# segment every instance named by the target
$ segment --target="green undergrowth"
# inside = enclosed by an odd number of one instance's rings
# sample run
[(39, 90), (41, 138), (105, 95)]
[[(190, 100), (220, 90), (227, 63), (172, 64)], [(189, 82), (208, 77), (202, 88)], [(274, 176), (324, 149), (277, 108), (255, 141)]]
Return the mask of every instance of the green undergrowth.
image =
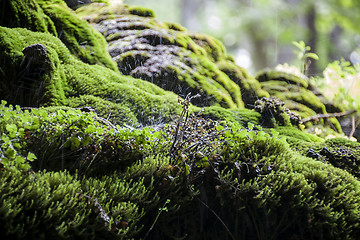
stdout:
[[(99, 178), (85, 178), (75, 174), (70, 174), (66, 171), (56, 172), (48, 172), (44, 171), (24, 173), (10, 168), (0, 172), (1, 183), (0, 187), (1, 195), (0, 219), (2, 234), (7, 239), (88, 239), (132, 239), (145, 231), (144, 224), (155, 219), (150, 213), (158, 206), (164, 203), (155, 189), (162, 180), (156, 177), (156, 172), (160, 172), (158, 168), (168, 165), (168, 160), (164, 159), (151, 159), (152, 162), (147, 165), (145, 158), (144, 163), (135, 163), (129, 171), (125, 171), (121, 174), (117, 173)], [(174, 206), (168, 209), (174, 211)], [(142, 170), (140, 176), (138, 168)], [(171, 189), (176, 191), (176, 186)]]
[[(290, 126), (273, 129), (265, 129), (250, 122), (236, 125), (207, 118), (203, 115), (192, 113), (188, 110), (191, 99), (180, 100), (182, 111), (178, 120), (158, 130), (150, 128), (132, 129), (116, 126), (92, 112), (59, 107), (23, 110), (19, 107), (6, 106), (2, 102), (0, 123), (1, 141), (0, 195), (2, 203), (0, 210), (1, 231), (6, 238), (31, 239), (36, 236), (41, 238), (76, 239), (129, 239), (133, 238), (164, 239), (187, 236), (193, 239), (213, 238), (232, 239), (290, 239), (355, 239), (360, 233), (359, 225), (360, 187), (356, 170), (345, 164), (354, 160), (351, 154), (356, 155), (360, 145), (345, 140), (335, 139), (325, 141), (310, 134), (306, 134)], [(299, 150), (296, 146), (313, 143), (315, 152), (325, 145), (341, 165), (335, 167), (328, 154), (318, 159)], [(340, 148), (349, 151), (339, 156), (335, 150)]]

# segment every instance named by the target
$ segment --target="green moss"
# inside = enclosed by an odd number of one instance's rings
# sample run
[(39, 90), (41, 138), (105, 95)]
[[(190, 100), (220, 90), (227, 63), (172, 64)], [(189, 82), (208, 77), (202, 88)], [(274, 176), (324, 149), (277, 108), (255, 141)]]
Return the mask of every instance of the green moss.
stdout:
[[(178, 114), (181, 108), (177, 103), (177, 96), (171, 92), (167, 92), (151, 83), (129, 77), (124, 77), (109, 69), (98, 65), (88, 65), (74, 58), (60, 41), (49, 34), (32, 32), (25, 29), (16, 29), (0, 28), (1, 41), (0, 46), (3, 55), (2, 59), (9, 60), (3, 64), (9, 64), (9, 69), (17, 69), (9, 74), (5, 71), (2, 80), (2, 84), (8, 88), (2, 89), (5, 99), (13, 103), (27, 106), (32, 105), (58, 105), (78, 107), (92, 103), (99, 108), (94, 108), (102, 117), (107, 118), (111, 112), (111, 116), (115, 123), (132, 123), (136, 126), (137, 123), (145, 124), (169, 121), (172, 115)], [(21, 64), (23, 58), (22, 49), (27, 46), (36, 43), (42, 44), (47, 48), (52, 65), (51, 71), (41, 76), (42, 83), (41, 94), (35, 102), (33, 98), (29, 99), (23, 99), (22, 96), (27, 92), (25, 91), (17, 95), (11, 94), (17, 90), (22, 80), (15, 74), (23, 70)], [(37, 87), (38, 79), (36, 81), (32, 87)], [(11, 82), (16, 78), (18, 82)], [(112, 106), (107, 109), (107, 105)], [(133, 117), (136, 116), (137, 122)]]
[[(172, 131), (151, 132), (147, 129), (130, 131), (125, 129), (115, 129), (101, 121), (96, 115), (77, 111), (52, 108), (35, 110), (31, 112), (36, 118), (32, 119), (39, 127), (34, 126), (22, 141), (27, 141), (25, 150), (35, 152), (38, 158), (32, 165), (37, 168), (41, 166), (52, 170), (69, 169), (71, 173), (21, 172), (12, 168), (1, 171), (0, 200), (4, 203), (0, 209), (1, 230), (8, 237), (31, 237), (38, 234), (39, 228), (45, 237), (60, 238), (93, 238), (115, 239), (142, 238), (153, 224), (160, 207), (167, 206), (169, 213), (161, 213), (149, 236), (159, 239), (169, 235), (178, 237), (186, 235), (196, 238), (207, 236), (219, 237), (230, 233), (236, 238), (243, 237), (247, 239), (262, 236), (284, 239), (296, 236), (300, 239), (316, 239), (324, 236), (330, 239), (356, 239), (360, 231), (357, 223), (360, 203), (360, 181), (349, 173), (317, 159), (311, 159), (289, 149), (287, 142), (292, 138), (302, 142), (320, 146), (326, 143), (331, 150), (348, 147), (353, 151), (360, 149), (360, 144), (340, 139), (323, 140), (290, 127), (277, 128), (269, 134), (251, 127), (245, 131), (241, 126), (222, 128), (194, 124), (189, 131), (182, 131), (181, 151), (189, 157), (177, 162), (169, 156), (152, 155), (153, 150), (166, 153), (176, 133)], [(208, 219), (214, 226), (202, 232), (192, 227), (204, 215), (199, 209), (199, 201), (205, 202), (204, 196), (213, 200), (206, 203), (217, 215), (209, 215)], [(31, 121), (22, 121), (22, 115), (30, 115), (18, 109), (5, 121), (0, 121), (0, 129), (9, 122), (19, 126), (32, 125)], [(230, 110), (212, 107), (203, 110), (227, 118), (226, 113), (231, 114)], [(197, 164), (205, 152), (208, 160), (208, 167)], [(216, 222), (220, 218), (228, 223), (229, 232), (222, 229), (222, 223)], [(342, 160), (352, 160), (351, 153), (341, 152)], [(200, 141), (192, 142), (194, 131), (199, 135)], [(257, 118), (253, 111), (247, 110), (249, 116)], [(210, 152), (199, 143), (212, 147)], [(76, 172), (87, 177), (80, 178)], [(240, 117), (246, 115), (242, 109)], [(165, 205), (167, 199), (171, 200)]]
[(207, 55), (212, 62), (216, 62), (223, 59), (227, 57), (225, 46), (218, 40), (210, 36), (204, 34), (200, 34), (192, 33), (188, 32), (190, 33), (187, 33), (195, 43), (206, 51)]
[(205, 94), (209, 96), (213, 96), (217, 100), (212, 104), (216, 103), (220, 103), (221, 106), (229, 108), (243, 108), (244, 104), (241, 98), (241, 94), (240, 87), (230, 80), (228, 76), (217, 68), (216, 64), (215, 64), (207, 58), (203, 57), (196, 56), (192, 54), (190, 57), (194, 59), (198, 59), (197, 64), (202, 68), (198, 72), (194, 72), (192, 76), (187, 77), (197, 80), (199, 85), (198, 87), (207, 93)]
[(78, 97), (70, 98), (70, 102), (69, 106), (74, 107), (72, 108), (77, 108), (85, 106), (90, 106), (95, 109), (97, 114), (104, 117), (107, 116), (106, 119), (112, 123), (122, 126), (126, 125), (136, 127), (140, 126), (140, 124), (134, 113), (126, 104), (119, 104), (96, 96), (90, 95), (82, 95)]
[[(308, 84), (307, 80), (291, 74), (269, 70), (265, 70), (258, 73), (256, 77), (259, 81), (263, 89), (267, 91), (270, 95), (278, 98), (285, 102), (285, 106), (291, 110), (299, 114), (303, 118), (307, 118), (319, 114), (326, 114), (329, 110), (333, 112), (336, 107), (328, 102), (324, 101), (324, 97), (319, 94), (314, 87)], [(333, 128), (338, 133), (342, 133), (341, 127), (337, 119), (332, 118), (325, 121), (319, 118), (319, 124), (325, 124), (324, 128)], [(306, 125), (307, 128), (311, 128), (313, 123), (308, 122)]]
[(26, 28), (33, 31), (44, 32), (49, 32), (57, 36), (57, 33), (54, 25), (51, 19), (46, 15), (41, 7), (36, 0), (25, 0), (21, 1), (15, 0), (5, 0), (0, 2), (0, 9), (2, 9), (2, 14), (0, 18), (0, 26), (9, 27), (11, 28), (20, 27)]
[(54, 23), (60, 39), (68, 48), (72, 54), (76, 56), (85, 63), (103, 65), (113, 70), (117, 70), (116, 64), (111, 59), (107, 51), (107, 45), (102, 35), (91, 27), (87, 22), (78, 18), (75, 13), (70, 10), (63, 1), (55, 1), (51, 2), (38, 0), (39, 3), (43, 10), (51, 19)]
[(116, 65), (112, 60), (107, 51), (107, 46), (106, 42), (101, 34), (93, 29), (87, 22), (79, 19), (70, 8), (69, 9), (64, 1), (56, 0), (47, 1), (37, 0), (31, 0), (21, 1), (17, 0), (11, 1), (6, 0), (1, 3), (0, 8), (7, 14), (2, 18), (0, 20), (0, 25), (13, 28), (16, 27), (26, 28), (33, 31), (40, 32), (46, 32), (50, 33), (56, 37), (59, 37), (63, 43), (67, 46), (71, 53), (83, 61), (90, 64), (100, 64), (117, 71)]
[(274, 97), (268, 98), (262, 98), (256, 101), (255, 104), (254, 110), (261, 114), (261, 122), (262, 126), (266, 127), (285, 126), (299, 126), (301, 120), (298, 114), (291, 112), (288, 108), (284, 107), (285, 103), (279, 99)]
[(1, 183), (0, 187), (1, 197), (0, 217), (2, 236), (18, 239), (24, 238), (29, 239), (39, 238), (64, 239), (96, 239), (100, 236), (104, 239), (128, 239), (140, 232), (142, 227), (139, 223), (144, 217), (144, 206), (151, 210), (151, 206), (146, 206), (146, 200), (150, 198), (153, 203), (159, 201), (159, 196), (149, 196), (153, 187), (144, 184), (143, 180), (134, 182), (129, 178), (120, 178), (115, 175), (98, 179), (90, 178), (86, 179), (64, 172), (43, 172), (24, 174), (19, 171), (9, 170), (0, 172)]
[(210, 106), (212, 107), (199, 108), (195, 108), (193, 111), (196, 113), (201, 113), (201, 114), (204, 118), (208, 118), (216, 120), (224, 121), (227, 123), (239, 123), (243, 126), (247, 126), (249, 122), (250, 123), (257, 125), (259, 125), (259, 122), (260, 114), (252, 110), (244, 109), (225, 109), (221, 107), (217, 106)]
[(260, 83), (254, 78), (248, 75), (245, 69), (239, 66), (235, 65), (233, 61), (229, 60), (229, 61), (223, 60), (216, 63), (219, 69), (225, 73), (228, 77), (240, 87), (242, 96), (241, 96), (244, 103), (247, 108), (252, 108), (256, 100), (263, 97), (269, 97), (269, 93), (262, 89)]
[(166, 24), (168, 28), (169, 29), (177, 31), (187, 31), (187, 29), (179, 24), (175, 23), (170, 23), (166, 22), (163, 24)]
[[(313, 116), (317, 114), (317, 112), (310, 108), (302, 104), (290, 99), (287, 99), (283, 102), (285, 102), (285, 106), (286, 106), (293, 111), (299, 114), (303, 119), (309, 117)], [(320, 121), (322, 121), (321, 119)]]
[(265, 82), (267, 81), (276, 79), (278, 81), (283, 81), (287, 83), (287, 84), (291, 84), (300, 85), (301, 87), (308, 88), (309, 84), (307, 80), (298, 76), (291, 74), (283, 72), (267, 69), (265, 70), (258, 72), (255, 77), (259, 82)]
[[(245, 104), (250, 104), (261, 95), (278, 95), (295, 110), (308, 114), (327, 112), (321, 101), (303, 81), (283, 74), (273, 75), (260, 83), (235, 64), (219, 42), (209, 37), (177, 30), (146, 17), (148, 13), (141, 11), (142, 16), (128, 15), (130, 7), (121, 7), (112, 11), (104, 10), (105, 18), (99, 14), (94, 22), (102, 22), (98, 19), (116, 18), (123, 14), (122, 31), (106, 37), (129, 47), (123, 37), (135, 41), (137, 37), (149, 40), (123, 56), (118, 56), (120, 70), (149, 81), (118, 74), (101, 59), (94, 66), (85, 62), (92, 61), (84, 51), (75, 57), (79, 41), (95, 34), (75, 27), (88, 28), (60, 0), (44, 1), (25, 1), (36, 9), (27, 24), (34, 30), (0, 27), (0, 95), (13, 103), (20, 103), (24, 106), (51, 106), (24, 112), (18, 107), (14, 110), (0, 104), (0, 203), (0, 230), (6, 238), (97, 239), (143, 239), (148, 236), (152, 239), (182, 238), (201, 239), (224, 239), (228, 234), (234, 239), (355, 239), (360, 235), (359, 221), (360, 203), (359, 161), (360, 145), (343, 139), (324, 140), (289, 126), (263, 130), (258, 125), (262, 123), (261, 115), (253, 110), (243, 109), (242, 95), (246, 96)], [(168, 122), (176, 115), (186, 112), (186, 106), (178, 103), (178, 96), (174, 93), (166, 91), (158, 86), (170, 89), (172, 85), (180, 88), (177, 93), (182, 96), (201, 93), (201, 98), (194, 98), (194, 104), (208, 106), (203, 108), (189, 104), (190, 112), (201, 113), (202, 117), (185, 117), (162, 127), (161, 131), (146, 128), (139, 130), (131, 128)], [(24, 48), (34, 44), (41, 44), (46, 50), (44, 59), (32, 63)], [(41, 33), (49, 24), (50, 18), (56, 29), (55, 33)], [(93, 107), (96, 113), (86, 113), (69, 107)], [(56, 37), (62, 27), (66, 30), (64, 44)], [(153, 72), (135, 68), (139, 66), (152, 68), (158, 64), (162, 67)], [(127, 63), (133, 64), (127, 69), (121, 69)], [(106, 51), (103, 43), (97, 46)], [(114, 51), (120, 48), (109, 48)]]
[[(5, 87), (1, 89), (3, 98), (15, 104), (19, 104), (27, 106), (37, 106), (44, 103), (59, 105), (66, 104), (66, 99), (64, 91), (66, 83), (61, 62), (73, 58), (61, 41), (49, 34), (43, 33), (36, 33), (23, 29), (17, 28), (13, 29), (0, 27), (0, 43), (2, 63), (3, 70), (0, 74), (2, 74), (1, 83)], [(51, 61), (51, 67), (50, 71), (40, 75), (34, 79), (31, 67), (27, 66), (24, 61), (25, 61), (22, 51), (27, 46), (40, 43), (47, 48), (49, 58)]]
[(128, 9), (130, 14), (144, 17), (155, 17), (155, 14), (154, 14), (153, 10), (143, 7), (137, 6), (129, 6)]
[[(307, 108), (309, 108), (318, 113), (326, 113), (326, 109), (324, 104), (320, 101), (316, 95), (309, 90), (303, 88), (296, 85), (291, 85), (284, 82), (280, 82), (276, 80), (264, 82), (263, 81), (262, 85), (264, 89), (268, 91), (271, 95), (276, 97), (282, 100), (291, 100), (294, 102), (298, 103)], [(299, 107), (297, 107), (299, 112), (304, 111)]]
[[(230, 64), (235, 65), (229, 59), (224, 46), (221, 42), (209, 36), (187, 32), (186, 29), (174, 30), (167, 25), (148, 17), (129, 15), (129, 6), (123, 5), (112, 7), (102, 7), (100, 11), (90, 5), (77, 10), (81, 17), (95, 23), (96, 28), (100, 29), (109, 43), (109, 51), (117, 63), (121, 73), (152, 82), (165, 89), (185, 97), (189, 92), (193, 95), (200, 94), (202, 98), (194, 99), (193, 104), (200, 106), (219, 105), (228, 108), (243, 108), (244, 104), (242, 100), (240, 87), (218, 68), (216, 61), (226, 61)], [(112, 25), (107, 24), (107, 19), (116, 19)]]
[(306, 155), (308, 150), (318, 143), (323, 143), (324, 139), (321, 138), (309, 133), (302, 131), (297, 128), (293, 127), (277, 127), (276, 130), (280, 135), (285, 137), (291, 148), (300, 152), (301, 154)]
[(333, 138), (327, 140), (324, 142), (311, 147), (317, 154), (317, 158), (327, 162), (338, 168), (345, 170), (358, 178), (360, 177), (360, 170), (359, 166), (360, 160), (360, 145), (358, 142), (354, 142), (344, 138)]
[[(359, 206), (353, 204), (353, 201), (360, 202), (359, 196), (360, 184), (358, 180), (348, 173), (323, 162), (304, 157), (297, 153), (289, 150), (287, 146), (283, 141), (279, 141), (275, 135), (271, 138), (267, 137), (260, 130), (256, 133), (249, 131), (232, 134), (225, 146), (224, 161), (215, 167), (214, 173), (222, 171), (218, 180), (204, 178), (203, 184), (210, 188), (214, 187), (216, 191), (206, 191), (207, 197), (214, 199), (209, 207), (218, 213), (218, 218), (229, 220), (227, 226), (231, 229), (242, 229), (232, 232), (235, 238), (242, 237), (246, 239), (255, 238), (262, 238), (287, 239), (296, 235), (299, 239), (308, 239), (320, 237), (353, 239), (359, 231), (357, 224)], [(220, 236), (221, 232), (216, 230), (218, 225), (214, 225), (210, 233), (203, 233), (213, 236)], [(207, 174), (211, 175), (212, 170), (208, 169)], [(334, 196), (343, 196), (340, 200)], [(238, 210), (226, 210), (230, 207)], [(346, 226), (350, 226), (351, 232), (349, 230)]]

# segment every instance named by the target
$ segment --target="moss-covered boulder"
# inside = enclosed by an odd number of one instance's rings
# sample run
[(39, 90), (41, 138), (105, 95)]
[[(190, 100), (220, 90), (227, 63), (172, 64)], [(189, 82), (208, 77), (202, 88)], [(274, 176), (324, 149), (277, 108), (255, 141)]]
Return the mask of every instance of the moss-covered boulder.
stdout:
[(244, 106), (242, 95), (246, 97), (246, 104), (254, 103), (254, 96), (266, 96), (266, 92), (262, 90), (256, 80), (248, 76), (245, 70), (235, 65), (234, 61), (228, 56), (222, 43), (209, 36), (189, 32), (185, 29), (174, 24), (161, 23), (154, 19), (149, 10), (122, 5), (114, 7), (103, 4), (93, 4), (77, 10), (78, 15), (92, 23), (104, 36), (108, 42), (110, 54), (117, 63), (121, 73), (152, 82), (166, 90), (170, 90), (184, 97), (189, 93), (193, 95), (201, 94), (201, 98), (195, 99), (194, 104), (198, 106), (204, 106), (217, 105), (228, 108), (240, 108)]
[(291, 74), (283, 72), (271, 70), (270, 69), (259, 72), (256, 77), (256, 78), (260, 83), (263, 89), (269, 92), (270, 95), (276, 97), (285, 102), (285, 104), (289, 109), (297, 111), (303, 117), (308, 117), (314, 115), (318, 113), (326, 113), (327, 111), (325, 106), (322, 102), (312, 91), (308, 89), (309, 85), (308, 81), (304, 78)]
[[(177, 96), (145, 81), (127, 76), (123, 76), (112, 70), (99, 65), (90, 65), (83, 62), (74, 57), (60, 40), (50, 34), (34, 32), (21, 28), (10, 28), (0, 27), (0, 57), (5, 71), (1, 71), (1, 96), (13, 104), (19, 104), (23, 106), (66, 106), (75, 107), (90, 106), (101, 116), (117, 124), (125, 123), (132, 126), (136, 126), (140, 124), (154, 124), (158, 121), (168, 121), (172, 115), (178, 114), (181, 110), (181, 106), (177, 104)], [(46, 58), (38, 60), (43, 62), (35, 62), (24, 49), (35, 44), (41, 44)]]
[[(75, 107), (91, 106), (97, 113), (111, 121), (121, 124), (125, 123), (132, 126), (136, 126), (166, 122), (170, 120), (170, 115), (178, 115), (181, 107), (176, 103), (177, 99), (176, 95), (169, 93), (150, 83), (129, 77), (118, 75), (118, 70), (109, 56), (104, 38), (85, 21), (79, 19), (66, 5), (63, 1), (54, 1), (48, 2), (31, 0), (27, 2), (19, 1), (3, 1), (3, 8), (15, 16), (3, 18), (1, 24), (10, 28), (2, 28), (0, 45), (2, 69), (1, 73), (1, 90), (2, 98), (13, 104), (36, 107), (41, 106), (59, 105)], [(229, 84), (228, 89), (234, 87), (237, 97), (235, 102), (229, 98), (220, 91), (216, 92), (228, 99), (232, 108), (243, 106), (240, 95), (239, 87), (235, 84), (208, 59), (209, 69), (208, 73), (212, 75), (213, 70), (221, 75)], [(152, 14), (148, 13), (141, 14), (141, 9), (137, 8), (126, 7), (122, 8), (128, 16), (143, 15), (144, 20), (149, 20)], [(189, 40), (197, 51), (207, 55), (205, 51), (205, 40), (199, 35), (197, 39), (198, 43), (203, 42), (204, 47), (200, 47), (188, 36), (181, 38)], [(216, 50), (208, 47), (213, 53), (214, 57), (218, 54), (225, 54), (222, 45), (209, 37), (207, 41), (211, 41), (220, 49)], [(194, 100), (200, 105), (207, 105), (207, 97), (203, 96)], [(209, 89), (213, 87), (213, 80), (203, 77), (204, 83)], [(162, 25), (166, 31), (170, 30), (167, 26), (159, 23), (158, 31)], [(202, 76), (194, 69), (190, 69), (195, 75)], [(198, 55), (190, 51), (194, 58), (198, 60)], [(103, 90), (97, 89), (95, 94), (92, 90), (103, 86)], [(181, 96), (186, 93), (197, 94), (192, 91), (185, 91)], [(180, 61), (174, 61), (183, 66), (187, 65)], [(96, 65), (103, 65), (109, 69), (102, 68)], [(197, 89), (203, 91), (199, 84)], [(22, 10), (25, 6), (33, 6)], [(180, 89), (181, 85), (173, 85)], [(20, 27), (23, 29), (16, 29), (12, 27)], [(18, 8), (22, 11), (17, 14)], [(37, 11), (29, 10), (33, 8)]]
[(268, 98), (262, 98), (256, 101), (254, 109), (261, 114), (261, 122), (264, 127), (272, 128), (276, 126), (287, 126), (291, 125), (295, 127), (299, 126), (300, 122), (300, 118), (298, 114), (292, 112), (284, 106), (284, 102), (279, 99), (274, 97)]
[[(342, 109), (327, 101), (309, 82), (305, 77), (302, 77), (286, 72), (267, 69), (257, 73), (256, 78), (260, 83), (263, 90), (267, 91), (270, 95), (279, 99), (285, 103), (285, 107), (299, 114), (301, 118), (305, 119), (320, 114), (324, 114), (334, 112), (341, 112)], [(328, 118), (326, 122), (329, 121), (332, 128), (336, 131), (341, 133), (342, 131), (339, 122), (336, 118)], [(315, 118), (321, 124), (325, 124), (322, 118)], [(311, 127), (310, 122), (306, 126)]]

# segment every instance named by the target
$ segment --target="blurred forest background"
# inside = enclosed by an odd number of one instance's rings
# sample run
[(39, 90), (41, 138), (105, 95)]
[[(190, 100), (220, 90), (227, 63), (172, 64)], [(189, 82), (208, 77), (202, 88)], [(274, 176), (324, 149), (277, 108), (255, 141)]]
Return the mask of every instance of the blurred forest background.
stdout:
[(298, 66), (299, 62), (294, 52), (293, 41), (304, 41), (306, 45), (311, 47), (311, 52), (315, 52), (319, 57), (319, 61), (313, 61), (309, 69), (309, 75), (321, 75), (328, 64), (336, 60), (344, 59), (352, 64), (360, 64), (360, 0), (354, 0), (223, 0), (122, 0), (127, 4), (143, 6), (153, 9), (157, 18), (162, 21), (180, 23), (189, 30), (208, 34), (222, 41), (230, 54), (234, 56), (238, 64), (253, 73), (267, 67), (272, 68), (279, 64), (288, 63)]

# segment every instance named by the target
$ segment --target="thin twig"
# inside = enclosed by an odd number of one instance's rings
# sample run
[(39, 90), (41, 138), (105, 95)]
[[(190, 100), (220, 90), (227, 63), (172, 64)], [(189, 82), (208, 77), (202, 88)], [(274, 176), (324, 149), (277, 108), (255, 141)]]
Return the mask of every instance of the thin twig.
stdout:
[(355, 110), (351, 110), (349, 111), (337, 113), (321, 114), (315, 115), (304, 119), (299, 122), (303, 124), (305, 124), (304, 123), (320, 119), (335, 117), (340, 117), (353, 114), (353, 113), (358, 112)]
[(352, 129), (348, 137), (351, 138), (352, 138), (356, 130), (360, 123), (360, 118), (355, 124), (355, 116), (353, 116), (352, 119)]

